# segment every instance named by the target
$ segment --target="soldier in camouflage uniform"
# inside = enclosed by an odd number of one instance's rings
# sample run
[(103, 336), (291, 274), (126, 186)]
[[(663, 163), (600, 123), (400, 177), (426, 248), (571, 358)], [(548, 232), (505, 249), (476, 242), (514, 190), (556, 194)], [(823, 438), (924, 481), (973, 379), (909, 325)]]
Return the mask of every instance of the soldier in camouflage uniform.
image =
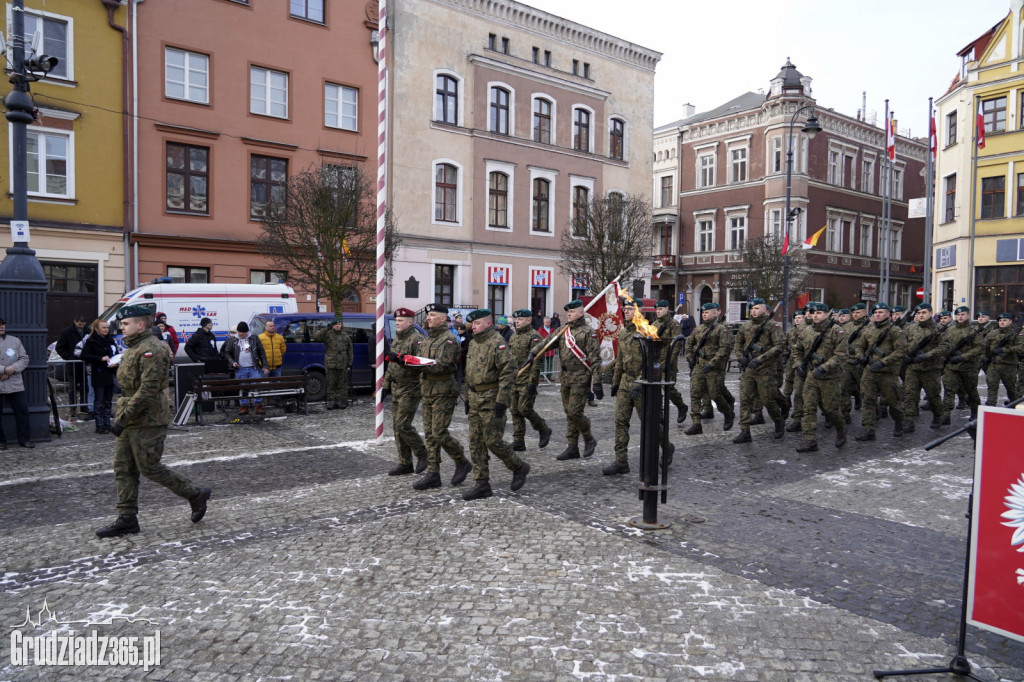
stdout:
[(944, 410), (941, 392), (940, 369), (943, 358), (948, 354), (950, 346), (943, 327), (936, 325), (932, 316), (932, 306), (928, 303), (921, 303), (915, 309), (915, 323), (906, 327), (907, 356), (903, 364), (906, 368), (904, 383), (904, 401), (903, 405), (904, 419), (903, 431), (910, 434), (916, 430), (915, 420), (918, 413), (920, 392), (923, 387), (933, 415), (931, 428), (936, 429), (949, 422), (949, 415)]
[(907, 325), (911, 323), (911, 316), (907, 314), (907, 307), (900, 305), (895, 305), (891, 307), (891, 317), (894, 324), (900, 329), (905, 331)]
[(510, 408), (513, 426), (513, 451), (525, 451), (526, 421), (539, 433), (539, 448), (546, 448), (553, 431), (534, 408), (542, 363), (542, 358), (531, 358), (542, 342), (542, 338), (531, 326), (533, 315), (529, 309), (520, 309), (513, 313), (512, 318), (515, 329), (508, 344), (518, 367), (525, 365), (527, 359), (531, 359), (530, 367), (517, 376), (514, 384)]
[(735, 415), (732, 406), (735, 400), (725, 387), (724, 376), (727, 364), (733, 345), (732, 335), (728, 328), (718, 320), (720, 309), (718, 303), (707, 303), (701, 306), (702, 322), (687, 339), (686, 357), (692, 371), (690, 379), (691, 402), (695, 407), (692, 414), (693, 425), (683, 432), (690, 436), (703, 433), (701, 421), (702, 415), (696, 408), (701, 402), (702, 396), (707, 396), (717, 405), (724, 417), (723, 431), (729, 431), (732, 427)]
[(741, 372), (739, 385), (740, 395), (740, 433), (733, 439), (734, 443), (752, 442), (750, 431), (752, 419), (752, 408), (756, 395), (761, 405), (767, 408), (775, 427), (774, 437), (778, 439), (784, 436), (785, 422), (780, 406), (780, 399), (777, 381), (776, 361), (784, 351), (784, 343), (781, 333), (781, 326), (771, 320), (764, 298), (755, 298), (750, 301), (750, 319), (744, 322), (737, 334), (733, 346), (733, 351), (740, 364)]
[(796, 359), (798, 375), (803, 375), (803, 415), (800, 422), (804, 440), (803, 444), (796, 448), (797, 452), (810, 452), (818, 450), (816, 435), (818, 406), (820, 404), (827, 418), (836, 430), (836, 447), (843, 447), (846, 443), (846, 425), (838, 404), (842, 365), (846, 358), (846, 336), (844, 331), (829, 320), (829, 307), (822, 303), (810, 303), (805, 309), (813, 324), (802, 327), (795, 338), (792, 354)]
[(685, 338), (676, 344), (674, 352), (670, 353), (673, 339), (681, 333), (681, 328), (670, 313), (671, 304), (667, 299), (660, 299), (656, 305), (656, 319), (654, 323), (659, 337), (663, 341), (660, 362), (663, 374), (663, 380), (674, 383), (666, 388), (670, 402), (678, 408), (677, 423), (680, 424), (684, 422), (688, 412), (688, 407), (675, 384), (678, 374), (678, 362), (679, 354), (685, 346)]
[(343, 328), (342, 318), (336, 318), (331, 322), (330, 326), (318, 332), (314, 338), (315, 342), (325, 344), (325, 365), (328, 383), (327, 394), (327, 409), (346, 409), (348, 405), (348, 373), (353, 361), (353, 345), (350, 335)]
[(803, 378), (797, 374), (796, 368), (801, 364), (793, 350), (795, 346), (797, 336), (805, 325), (805, 310), (801, 308), (795, 311), (793, 317), (793, 324), (785, 334), (785, 343), (787, 354), (784, 371), (784, 382), (782, 392), (787, 404), (791, 406), (791, 412), (793, 419), (786, 429), (789, 432), (796, 432), (801, 430), (801, 422), (803, 411)]
[[(867, 316), (866, 304), (858, 303), (850, 307), (850, 320), (843, 327), (847, 337), (846, 360), (843, 364), (842, 369), (843, 375), (841, 383), (841, 399), (840, 403), (845, 422), (849, 425), (852, 421), (852, 409), (861, 410), (862, 400), (860, 389), (860, 383), (864, 369), (856, 361), (856, 355), (850, 352), (849, 344), (855, 342), (864, 332), (870, 320)], [(851, 396), (854, 402), (851, 409)]]
[(872, 321), (857, 340), (850, 347), (850, 353), (856, 355), (858, 363), (865, 368), (861, 380), (861, 393), (863, 402), (862, 417), (863, 432), (855, 438), (859, 441), (872, 441), (876, 439), (875, 426), (878, 418), (877, 405), (880, 396), (888, 406), (895, 423), (893, 435), (898, 437), (903, 435), (903, 395), (898, 375), (907, 351), (907, 340), (905, 332), (890, 319), (890, 307), (883, 301), (872, 305)]
[(192, 523), (198, 523), (205, 515), (211, 492), (210, 488), (198, 487), (186, 477), (161, 463), (167, 429), (171, 416), (167, 395), (171, 357), (169, 346), (150, 332), (153, 310), (146, 305), (130, 305), (122, 308), (117, 314), (126, 348), (117, 371), (117, 377), (122, 392), (115, 409), (115, 421), (110, 430), (117, 438), (114, 456), (114, 470), (117, 492), (118, 517), (113, 523), (95, 531), (100, 538), (121, 536), (140, 532), (137, 516), (140, 473), (190, 502)]
[(441, 487), (440, 470), (441, 457), (440, 452), (442, 447), (457, 465), (451, 481), (452, 486), (461, 484), (472, 470), (472, 464), (465, 456), (463, 446), (450, 434), (449, 427), (459, 395), (455, 379), (456, 367), (461, 350), (457, 337), (449, 330), (447, 319), (449, 309), (442, 304), (432, 303), (425, 307), (428, 336), (416, 344), (415, 356), (434, 360), (436, 364), (418, 367), (423, 404), (422, 417), (428, 460), (427, 473), (412, 485), (417, 490)]
[[(390, 476), (424, 472), (427, 466), (427, 454), (424, 442), (413, 426), (414, 417), (421, 401), (420, 374), (416, 370), (406, 367), (402, 358), (407, 355), (415, 355), (417, 346), (425, 337), (414, 327), (414, 311), (406, 308), (395, 309), (396, 331), (387, 358), (388, 362), (382, 385), (382, 402), (390, 394), (393, 398), (392, 408), (393, 426), (399, 461), (398, 465), (389, 471)], [(416, 458), (415, 470), (411, 459), (414, 454)]]
[(946, 414), (951, 413), (954, 405), (954, 398), (962, 391), (965, 395), (972, 419), (976, 417), (980, 399), (978, 391), (978, 366), (984, 354), (984, 345), (980, 335), (980, 329), (973, 326), (969, 320), (969, 308), (961, 306), (954, 311), (956, 322), (946, 333), (950, 344), (950, 349), (943, 373), (943, 385), (944, 391), (943, 406)]
[(600, 356), (600, 342), (597, 335), (585, 319), (582, 300), (573, 300), (564, 307), (567, 319), (567, 328), (559, 343), (559, 354), (562, 370), (560, 375), (562, 404), (567, 417), (567, 448), (555, 458), (562, 461), (581, 457), (578, 442), (581, 434), (584, 438), (583, 458), (592, 456), (597, 444), (591, 433), (591, 422), (583, 412), (589, 396), (603, 399), (603, 388), (600, 382), (601, 361)]
[(467, 354), (465, 369), (466, 398), (468, 406), (469, 438), (475, 486), (463, 494), (463, 499), (467, 501), (489, 497), (493, 494), (489, 481), (489, 452), (497, 456), (512, 473), (511, 490), (518, 491), (523, 485), (531, 467), (517, 455), (503, 439), (507, 416), (506, 410), (514, 395), (515, 375), (518, 367), (507, 343), (495, 328), (492, 310), (478, 309), (470, 313), (465, 320), (471, 325), (473, 334)]
[(642, 416), (642, 388), (634, 382), (642, 377), (642, 358), (640, 341), (635, 338), (636, 330), (634, 319), (636, 304), (633, 299), (622, 298), (620, 303), (625, 324), (617, 335), (617, 348), (611, 391), (611, 395), (616, 398), (614, 461), (603, 469), (604, 476), (629, 473), (628, 451), (630, 422), (634, 408)]
[(986, 355), (990, 362), (986, 375), (988, 391), (985, 405), (992, 406), (998, 405), (999, 386), (1001, 382), (1006, 390), (1007, 402), (1014, 402), (1019, 396), (1016, 380), (1019, 353), (1024, 352), (1024, 348), (1019, 347), (1018, 331), (1013, 325), (1012, 314), (1004, 312), (998, 316), (998, 327), (985, 337)]

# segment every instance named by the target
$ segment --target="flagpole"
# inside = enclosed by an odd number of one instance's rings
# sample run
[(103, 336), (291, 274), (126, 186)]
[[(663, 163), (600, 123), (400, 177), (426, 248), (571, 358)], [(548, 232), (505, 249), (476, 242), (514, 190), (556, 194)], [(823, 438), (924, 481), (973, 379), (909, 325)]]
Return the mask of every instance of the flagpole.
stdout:
[(889, 239), (886, 228), (886, 216), (889, 168), (889, 136), (890, 132), (889, 125), (889, 100), (886, 98), (883, 122), (884, 131), (883, 156), (880, 179), (882, 204), (879, 228), (879, 288), (877, 302), (887, 302), (886, 275), (886, 246)]
[(970, 206), (969, 257), (967, 262), (968, 274), (968, 288), (964, 302), (974, 313), (975, 308), (974, 293), (974, 261), (977, 202), (977, 176), (979, 157), (979, 138), (983, 133), (984, 127), (983, 113), (979, 107), (980, 96), (973, 97), (974, 105), (972, 116), (975, 122), (972, 140), (972, 176), (970, 188), (971, 195)]
[(923, 302), (931, 302), (931, 269), (934, 215), (934, 178), (935, 156), (937, 152), (937, 134), (934, 117), (933, 106), (933, 100), (930, 96), (928, 101), (929, 123), (929, 152), (927, 157), (926, 176), (926, 212), (925, 235), (925, 249), (923, 271)]
[(386, 255), (385, 250), (387, 195), (387, 43), (388, 40), (386, 0), (380, 0), (378, 22), (378, 114), (377, 203), (377, 232), (376, 321), (376, 336), (375, 417), (375, 441), (378, 445), (383, 442), (384, 426), (384, 408), (382, 398), (383, 381), (385, 368), (384, 353), (386, 301), (385, 286)]

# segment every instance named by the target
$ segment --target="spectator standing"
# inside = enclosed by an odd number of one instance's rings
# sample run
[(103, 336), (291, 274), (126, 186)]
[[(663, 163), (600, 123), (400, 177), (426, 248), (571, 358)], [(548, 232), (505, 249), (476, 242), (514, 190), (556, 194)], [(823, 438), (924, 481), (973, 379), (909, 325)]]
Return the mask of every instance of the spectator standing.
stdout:
[(696, 322), (692, 317), (685, 313), (681, 313), (681, 319), (680, 324), (681, 332), (685, 337), (689, 337), (693, 332), (696, 327)]
[[(247, 323), (243, 321), (237, 324), (238, 338), (228, 338), (221, 350), (221, 355), (235, 371), (235, 378), (244, 379), (257, 378), (268, 375), (267, 361), (263, 346), (257, 337), (250, 335)], [(249, 399), (240, 399), (240, 406), (239, 415), (245, 415), (249, 413)], [(255, 414), (260, 415), (266, 414), (261, 399), (257, 397), (255, 401)]]
[[(553, 370), (553, 359), (555, 355), (555, 349), (544, 352), (543, 364), (541, 372), (548, 380)], [(544, 339), (554, 331), (551, 317), (543, 317), (541, 326), (537, 330), (539, 336)]]
[(177, 354), (179, 346), (179, 341), (176, 329), (168, 323), (166, 313), (158, 312), (155, 317), (155, 323), (162, 323), (167, 334), (169, 335), (164, 337), (170, 345), (172, 352), (172, 357)]
[(204, 363), (210, 360), (216, 360), (219, 356), (215, 335), (212, 331), (213, 325), (211, 318), (203, 317), (198, 328), (187, 341), (185, 349), (186, 354), (194, 363)]
[[(28, 411), (28, 405), (22, 375), (29, 364), (30, 358), (21, 341), (17, 337), (6, 335), (6, 321), (0, 317), (0, 417), (5, 403), (9, 403), (14, 414), (19, 445), (28, 448), (36, 447), (31, 441), (31, 430)], [(0, 420), (0, 450), (6, 450), (7, 446), (6, 437), (2, 428), (2, 420)]]
[(562, 324), (559, 317), (559, 315), (556, 311), (551, 317), (551, 328), (556, 331)]
[(267, 366), (270, 371), (269, 376), (276, 377), (281, 377), (281, 366), (283, 362), (283, 356), (286, 351), (286, 344), (282, 335), (276, 333), (276, 324), (272, 321), (268, 320), (265, 324), (265, 331), (258, 337), (263, 345), (267, 360)]
[[(71, 363), (70, 368), (71, 383), (70, 388), (69, 401), (72, 406), (83, 404), (78, 408), (81, 413), (88, 413), (91, 409), (86, 405), (88, 393), (87, 389), (85, 367), (83, 363), (77, 362), (79, 358), (75, 353), (77, 345), (85, 339), (87, 333), (86, 326), (87, 318), (80, 314), (75, 317), (72, 325), (64, 329), (60, 334), (55, 346), (55, 350), (62, 359)], [(75, 408), (71, 407), (71, 413), (75, 413)]]
[(98, 319), (93, 322), (91, 333), (87, 336), (80, 356), (82, 361), (90, 366), (94, 398), (93, 406), (96, 433), (103, 434), (111, 432), (111, 408), (117, 368), (108, 367), (109, 360), (117, 355), (117, 346), (114, 338), (110, 331), (110, 325), (104, 320)]

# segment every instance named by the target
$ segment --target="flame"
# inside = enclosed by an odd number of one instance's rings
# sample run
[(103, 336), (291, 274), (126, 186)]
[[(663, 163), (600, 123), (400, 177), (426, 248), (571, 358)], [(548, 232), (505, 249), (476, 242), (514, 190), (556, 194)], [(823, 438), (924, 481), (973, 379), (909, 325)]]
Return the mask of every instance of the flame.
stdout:
[(635, 325), (637, 332), (646, 338), (658, 340), (659, 338), (656, 327), (649, 322), (641, 313), (641, 306), (637, 304), (634, 298), (623, 292), (623, 297), (634, 304), (634, 313), (631, 322)]

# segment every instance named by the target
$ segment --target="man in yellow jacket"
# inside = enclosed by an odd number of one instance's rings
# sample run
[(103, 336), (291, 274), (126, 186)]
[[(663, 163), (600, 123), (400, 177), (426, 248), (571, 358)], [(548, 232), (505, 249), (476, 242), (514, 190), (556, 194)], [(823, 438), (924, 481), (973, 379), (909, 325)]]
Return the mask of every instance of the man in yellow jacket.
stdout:
[(285, 341), (282, 335), (276, 333), (276, 327), (274, 321), (267, 321), (265, 324), (265, 331), (258, 337), (262, 343), (266, 355), (268, 367), (270, 370), (269, 376), (273, 377), (277, 377), (281, 376), (281, 367), (286, 349)]

